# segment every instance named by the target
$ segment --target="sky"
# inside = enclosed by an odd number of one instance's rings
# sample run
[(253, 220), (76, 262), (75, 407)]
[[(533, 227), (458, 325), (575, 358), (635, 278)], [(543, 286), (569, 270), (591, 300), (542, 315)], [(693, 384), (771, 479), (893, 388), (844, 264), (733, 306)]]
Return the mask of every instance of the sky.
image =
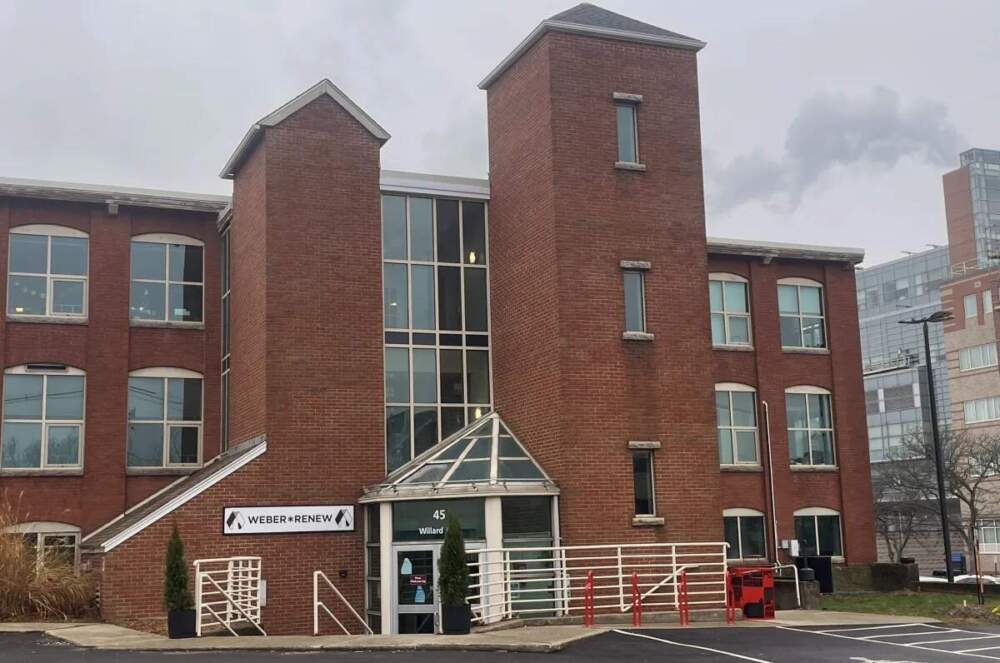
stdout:
[[(540, 20), (576, 4), (571, 0), (362, 0), (288, 1), (0, 0), (0, 176), (222, 193), (232, 190), (217, 174), (251, 124), (322, 78), (330, 78), (393, 135), (382, 151), (383, 168), (479, 177), (487, 176), (486, 96), (476, 85)], [(946, 240), (940, 175), (958, 166), (958, 153), (970, 147), (1000, 148), (1000, 92), (997, 87), (1000, 46), (1000, 3), (996, 0), (759, 0), (600, 0), (604, 8), (709, 42), (698, 58), (708, 233), (717, 236), (862, 247), (873, 265)]]

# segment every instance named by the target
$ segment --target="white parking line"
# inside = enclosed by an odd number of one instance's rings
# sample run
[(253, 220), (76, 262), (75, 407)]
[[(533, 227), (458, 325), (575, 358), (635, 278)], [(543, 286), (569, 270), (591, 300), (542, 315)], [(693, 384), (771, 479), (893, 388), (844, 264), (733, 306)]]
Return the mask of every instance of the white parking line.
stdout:
[(864, 636), (860, 636), (855, 639), (861, 640), (872, 640), (876, 638), (892, 638), (930, 635), (933, 633), (941, 633), (958, 632), (958, 629), (946, 629), (948, 630), (934, 632), (932, 631), (923, 631), (912, 633), (903, 633), (879, 634)]
[(615, 629), (614, 628), (613, 632), (629, 636), (648, 639), (675, 646), (691, 648), (727, 656), (755, 663), (775, 663), (772, 661), (751, 657), (735, 653), (697, 645), (673, 641), (644, 634)]
[[(1000, 638), (1000, 635), (981, 635), (983, 636), (952, 638), (948, 639), (923, 641), (908, 643), (914, 645), (925, 645), (943, 643), (985, 639), (996, 638)], [(967, 631), (958, 631), (961, 632), (969, 632)]]
[[(825, 636), (864, 642), (866, 643), (900, 647), (953, 655), (1000, 661), (1000, 656), (987, 655), (976, 652), (1000, 649), (1000, 646), (968, 650), (954, 651), (924, 646), (911, 643), (903, 643), (880, 640), (871, 640), (865, 637), (854, 637), (831, 631), (816, 631), (779, 625), (774, 628), (784, 630), (795, 631), (801, 633), (812, 633)], [(977, 635), (987, 635), (986, 633), (973, 631), (960, 631)], [(908, 626), (916, 626), (915, 623)], [(951, 631), (956, 629), (945, 629)]]
[(906, 624), (900, 624), (845, 628), (813, 631), (819, 633), (842, 633), (860, 631), (891, 629), (910, 627), (918, 627), (923, 626), (935, 628), (941, 628), (931, 624), (913, 623)]

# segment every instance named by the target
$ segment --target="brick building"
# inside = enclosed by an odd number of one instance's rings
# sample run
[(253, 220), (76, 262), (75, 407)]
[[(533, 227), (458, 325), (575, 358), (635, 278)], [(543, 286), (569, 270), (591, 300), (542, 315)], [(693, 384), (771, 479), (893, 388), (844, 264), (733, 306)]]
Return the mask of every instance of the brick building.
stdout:
[[(109, 621), (162, 620), (160, 567), (172, 527), (184, 536), (189, 559), (260, 556), (268, 591), (262, 621), (270, 633), (307, 632), (312, 626), (312, 572), (324, 570), (375, 629), (391, 632), (434, 629), (433, 581), (406, 594), (402, 578), (432, 578), (444, 511), (460, 512), (470, 550), (607, 543), (728, 542), (731, 559), (788, 561), (792, 552), (827, 555), (848, 565), (875, 561), (873, 524), (854, 274), (861, 250), (705, 237), (696, 55), (704, 43), (585, 4), (543, 21), (479, 86), (487, 92), (491, 175), (489, 181), (380, 170), (379, 151), (390, 135), (331, 82), (324, 80), (253, 125), (221, 172), (234, 183), (232, 198), (7, 180), (0, 183), (0, 219), (7, 263), (3, 448), (0, 452), (0, 486), (21, 496), (22, 531), (40, 547), (69, 547), (102, 576), (102, 612)], [(258, 529), (273, 514), (330, 520), (326, 526)]]

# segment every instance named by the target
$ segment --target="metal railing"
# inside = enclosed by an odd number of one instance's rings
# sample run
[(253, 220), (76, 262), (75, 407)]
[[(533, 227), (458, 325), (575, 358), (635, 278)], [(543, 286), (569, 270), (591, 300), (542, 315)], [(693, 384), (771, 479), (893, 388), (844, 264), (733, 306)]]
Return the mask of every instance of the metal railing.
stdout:
[(251, 625), (262, 635), (267, 635), (260, 625), (262, 589), (261, 568), (261, 557), (243, 557), (196, 560), (193, 564), (195, 571), (196, 634), (200, 637), (205, 629), (223, 628), (233, 635), (239, 637), (234, 627), (243, 624)]
[[(724, 607), (726, 602), (727, 544), (712, 542), (708, 543), (672, 543), (539, 547), (513, 547), (478, 550), (478, 562), (470, 563), (470, 603), (473, 607), (473, 622), (492, 623), (503, 619), (566, 616), (586, 611), (625, 613), (633, 608), (633, 585), (638, 590), (642, 607), (649, 612), (680, 609), (681, 575), (686, 573), (689, 604), (694, 607)], [(592, 574), (593, 592), (587, 591), (587, 579)]]
[(320, 600), (320, 580), (324, 581), (357, 620), (361, 623), (368, 635), (374, 635), (373, 631), (369, 624), (364, 620), (323, 571), (315, 570), (313, 576), (313, 610), (314, 624), (313, 635), (319, 635), (320, 625), (320, 608), (341, 628), (345, 635), (352, 635), (346, 627), (334, 614), (324, 602)]

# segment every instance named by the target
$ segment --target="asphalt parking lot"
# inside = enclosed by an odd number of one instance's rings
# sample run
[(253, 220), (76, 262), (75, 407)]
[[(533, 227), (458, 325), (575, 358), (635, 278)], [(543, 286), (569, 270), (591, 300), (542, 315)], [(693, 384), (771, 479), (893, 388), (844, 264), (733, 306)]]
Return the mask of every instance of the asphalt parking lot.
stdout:
[(136, 652), (81, 649), (39, 634), (0, 634), (0, 663), (64, 663), (176, 663), (183, 660), (201, 663), (259, 663), (265, 661), (367, 661), (371, 663), (452, 662), (475, 660), (479, 663), (510, 662), (587, 663), (602, 661), (697, 663), (749, 661), (756, 663), (966, 663), (1000, 660), (1000, 630), (989, 627), (954, 628), (942, 625), (918, 624), (900, 624), (891, 626), (794, 628), (777, 626), (752, 628), (717, 627), (713, 628), (618, 630), (599, 635), (552, 654), (516, 654), (501, 652), (428, 651), (372, 652), (276, 652), (254, 651), (202, 652)]

